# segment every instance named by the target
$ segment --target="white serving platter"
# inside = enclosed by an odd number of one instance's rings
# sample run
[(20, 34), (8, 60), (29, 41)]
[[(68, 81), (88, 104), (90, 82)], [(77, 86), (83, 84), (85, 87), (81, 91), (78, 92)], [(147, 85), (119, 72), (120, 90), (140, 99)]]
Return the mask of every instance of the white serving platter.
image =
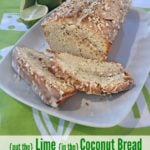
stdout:
[[(131, 90), (118, 94), (111, 96), (105, 97), (99, 96), (87, 95), (83, 93), (79, 93), (71, 98), (64, 104), (60, 108), (56, 109), (50, 107), (46, 105), (41, 101), (39, 97), (35, 95), (30, 86), (23, 80), (18, 80), (14, 71), (11, 66), (11, 57), (12, 51), (10, 51), (3, 61), (0, 64), (0, 87), (7, 93), (12, 96), (17, 100), (29, 106), (30, 106), (54, 116), (76, 123), (88, 126), (97, 127), (110, 127), (118, 124), (127, 116), (135, 102), (145, 82), (147, 77), (150, 70), (150, 14), (136, 9), (131, 9), (127, 17), (125, 22), (122, 27), (110, 53), (109, 59), (117, 61), (121, 63), (125, 66), (127, 71), (133, 76), (135, 82), (135, 86)], [(37, 23), (29, 30), (25, 33), (23, 37), (17, 42), (15, 46), (24, 46), (35, 49), (39, 51), (43, 51), (48, 46), (44, 38), (44, 36), (40, 26), (42, 20)], [(89, 105), (84, 104), (88, 102)]]

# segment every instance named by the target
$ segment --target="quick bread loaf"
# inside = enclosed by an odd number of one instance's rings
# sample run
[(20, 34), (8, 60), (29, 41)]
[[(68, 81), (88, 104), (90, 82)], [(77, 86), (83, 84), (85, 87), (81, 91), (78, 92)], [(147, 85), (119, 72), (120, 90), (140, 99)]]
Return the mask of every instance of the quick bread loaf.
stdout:
[(82, 57), (76, 56), (66, 53), (59, 53), (50, 51), (54, 54), (53, 55), (50, 59), (49, 64), (49, 71), (52, 72), (55, 76), (60, 78), (64, 80), (76, 88), (77, 90), (86, 92), (88, 94), (94, 94), (98, 95), (105, 94), (111, 94), (116, 93), (127, 90), (128, 89), (133, 86), (133, 80), (129, 74), (125, 71), (121, 64), (113, 62), (101, 62), (97, 60), (86, 59)]
[(61, 104), (68, 98), (75, 94), (76, 92), (75, 88), (65, 81), (61, 79), (55, 77), (49, 70), (49, 57), (43, 54), (31, 49), (23, 47), (18, 47), (13, 50), (12, 61), (12, 65), (16, 72), (31, 85), (36, 93), (41, 97), (42, 101), (48, 105), (53, 106), (51, 107), (56, 107)]
[(103, 94), (112, 94), (128, 90), (133, 84), (133, 78), (126, 72), (121, 64), (113, 62), (109, 62), (107, 59), (108, 53), (124, 20), (130, 5), (130, 0), (68, 0), (53, 11), (42, 23), (42, 27), (47, 41), (52, 50), (47, 50), (51, 54), (50, 56), (25, 47), (17, 47), (13, 50), (12, 57), (12, 65), (15, 71), (32, 86), (34, 90), (41, 98), (44, 103), (53, 107), (56, 107), (64, 102), (68, 98), (75, 94), (78, 90), (90, 94), (100, 95)]
[(102, 60), (106, 60), (108, 53), (115, 38), (124, 20), (129, 8), (130, 4), (130, 0), (68, 0), (57, 8), (43, 21), (42, 26), (46, 39), (49, 44), (51, 49), (55, 50), (58, 52), (66, 52), (78, 56), (86, 58)]

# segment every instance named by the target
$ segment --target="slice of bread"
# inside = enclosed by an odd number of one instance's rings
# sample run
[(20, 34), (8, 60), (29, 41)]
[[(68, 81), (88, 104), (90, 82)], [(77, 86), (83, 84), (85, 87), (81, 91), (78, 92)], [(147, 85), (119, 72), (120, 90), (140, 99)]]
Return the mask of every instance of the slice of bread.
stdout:
[(68, 83), (61, 79), (55, 77), (49, 70), (49, 65), (48, 67), (49, 61), (49, 57), (48, 57), (45, 55), (29, 48), (18, 47), (13, 50), (12, 59), (12, 65), (15, 70), (20, 76), (31, 84), (35, 92), (41, 97), (42, 101), (48, 105), (53, 106), (51, 107), (56, 107), (60, 104), (61, 104), (68, 98), (75, 94), (76, 92), (75, 88)]
[(57, 8), (43, 21), (42, 26), (46, 39), (50, 46), (50, 48), (55, 50), (58, 52), (66, 52), (78, 56), (86, 58), (103, 60), (107, 59), (108, 52), (110, 49), (114, 40), (115, 39), (122, 24), (128, 11), (131, 1), (132, 0), (68, 0)]
[(72, 54), (64, 53), (58, 53), (51, 51), (50, 52), (54, 54), (53, 55), (50, 60), (49, 67), (49, 69), (55, 76), (63, 79), (70, 84), (74, 86), (78, 90), (83, 91), (89, 94), (98, 94), (96, 95), (105, 94), (109, 94), (116, 93), (129, 89), (133, 84), (133, 80), (129, 74), (124, 70), (121, 64), (112, 62), (101, 62), (97, 60), (86, 59), (81, 57), (70, 55)]

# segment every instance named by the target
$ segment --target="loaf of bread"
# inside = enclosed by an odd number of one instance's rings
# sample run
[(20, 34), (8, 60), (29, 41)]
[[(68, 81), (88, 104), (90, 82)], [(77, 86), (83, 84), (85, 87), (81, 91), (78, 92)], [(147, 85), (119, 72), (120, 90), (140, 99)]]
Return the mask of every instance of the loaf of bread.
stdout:
[(76, 92), (75, 88), (68, 83), (61, 79), (55, 77), (49, 70), (49, 65), (48, 67), (49, 61), (49, 57), (48, 57), (43, 54), (31, 49), (18, 47), (13, 50), (12, 59), (12, 65), (15, 70), (20, 76), (31, 84), (35, 92), (41, 97), (42, 101), (48, 105), (49, 105), (53, 107), (57, 107), (60, 103), (61, 104), (68, 98), (75, 94)]
[(54, 54), (53, 55), (50, 60), (49, 69), (55, 76), (65, 80), (70, 84), (74, 86), (77, 90), (86, 92), (88, 94), (94, 94), (98, 95), (103, 94), (111, 94), (120, 92), (129, 89), (133, 84), (133, 80), (129, 74), (124, 70), (121, 64), (112, 62), (101, 62), (97, 60), (86, 59), (82, 57), (76, 56), (66, 53), (58, 53), (50, 51)]
[(106, 60), (109, 49), (110, 50), (112, 43), (116, 36), (124, 20), (129, 8), (130, 4), (130, 0), (68, 0), (56, 9), (43, 21), (42, 26), (46, 39), (50, 46), (50, 48), (55, 50), (59, 52), (66, 52), (74, 55), (79, 56), (86, 58), (102, 60)]

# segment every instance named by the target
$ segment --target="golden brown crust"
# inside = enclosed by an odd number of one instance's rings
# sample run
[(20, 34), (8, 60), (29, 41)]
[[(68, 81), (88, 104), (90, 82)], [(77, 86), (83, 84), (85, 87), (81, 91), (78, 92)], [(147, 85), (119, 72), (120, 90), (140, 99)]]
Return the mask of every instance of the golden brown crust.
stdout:
[[(38, 72), (32, 71), (32, 68), (35, 66), (29, 65), (31, 64), (27, 62), (29, 61), (25, 59), (24, 58), (21, 53), (22, 49), (23, 48), (16, 48), (13, 52), (13, 56), (12, 65), (16, 72), (23, 78), (31, 85), (33, 86), (34, 90), (41, 98), (43, 102), (53, 107), (57, 107), (58, 105), (63, 103), (66, 99), (70, 97), (76, 93), (76, 90), (72, 87), (71, 89), (71, 86), (67, 89), (65, 91), (61, 91), (63, 90), (59, 88), (60, 87), (56, 85), (51, 83), (50, 85), (49, 83), (46, 76), (41, 76)], [(49, 73), (49, 76), (51, 76), (51, 73)], [(40, 57), (39, 60), (41, 59)], [(25, 50), (24, 48), (23, 50)]]
[(96, 1), (90, 0), (81, 0), (83, 1), (77, 0), (68, 0), (61, 5), (61, 6), (54, 10), (52, 14), (42, 23), (43, 29), (47, 26), (52, 22), (56, 22), (56, 23), (60, 21), (69, 22), (81, 27), (84, 25), (88, 28), (89, 28), (107, 40), (111, 43), (115, 38), (120, 27), (125, 17), (130, 6), (131, 0), (94, 0)]
[(65, 70), (61, 67), (57, 61), (57, 55), (59, 55), (59, 53), (54, 52), (50, 50), (54, 55), (53, 56), (49, 64), (49, 71), (53, 73), (57, 77), (61, 78), (65, 80), (70, 84), (74, 86), (77, 90), (86, 92), (88, 94), (94, 94), (98, 95), (105, 94), (111, 94), (116, 93), (127, 90), (133, 86), (133, 80), (131, 76), (125, 71), (121, 68), (120, 73), (123, 74), (124, 78), (124, 81), (120, 83), (112, 84), (110, 86), (110, 84), (104, 87), (102, 87), (99, 83), (91, 84), (89, 80), (89, 82), (83, 82), (79, 79), (78, 79), (74, 73), (71, 73), (66, 70)]
[(131, 88), (133, 86), (134, 82), (130, 75), (125, 71), (124, 73), (124, 77), (125, 81), (122, 83), (114, 85), (110, 85), (103, 88), (103, 93), (111, 93), (109, 94), (113, 93), (116, 93), (127, 90)]

